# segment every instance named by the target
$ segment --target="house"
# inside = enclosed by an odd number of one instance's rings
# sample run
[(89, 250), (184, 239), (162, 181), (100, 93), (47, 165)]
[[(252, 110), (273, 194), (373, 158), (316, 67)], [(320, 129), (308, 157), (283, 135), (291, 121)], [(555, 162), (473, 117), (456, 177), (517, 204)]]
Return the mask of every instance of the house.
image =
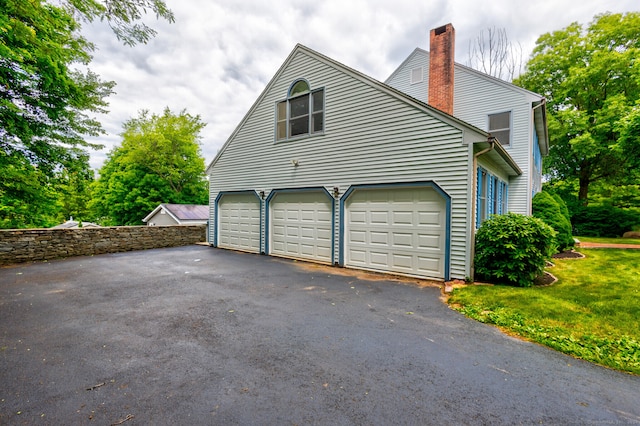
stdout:
[(72, 216), (69, 220), (61, 224), (52, 227), (52, 229), (67, 229), (88, 228), (100, 228), (101, 226), (97, 224), (90, 222), (81, 222), (75, 221)]
[(210, 243), (217, 247), (438, 280), (463, 279), (473, 274), (474, 230), (491, 214), (512, 211), (529, 214), (532, 194), (540, 188), (540, 158), (548, 151), (544, 98), (453, 62), (454, 29), (450, 24), (431, 31), (430, 54), (417, 48), (384, 84), (304, 46), (296, 46), (206, 170), (210, 181)]
[(207, 224), (209, 213), (209, 205), (171, 204), (160, 204), (142, 220), (149, 226), (174, 225), (188, 225)]

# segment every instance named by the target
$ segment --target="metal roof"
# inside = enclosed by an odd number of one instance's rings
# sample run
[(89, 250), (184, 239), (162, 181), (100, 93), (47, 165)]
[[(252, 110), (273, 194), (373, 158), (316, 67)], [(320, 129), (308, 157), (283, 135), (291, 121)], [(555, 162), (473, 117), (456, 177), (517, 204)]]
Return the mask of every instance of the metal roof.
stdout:
[(207, 220), (209, 216), (209, 205), (200, 205), (178, 204), (162, 204), (162, 208), (163, 207), (177, 218), (181, 220)]

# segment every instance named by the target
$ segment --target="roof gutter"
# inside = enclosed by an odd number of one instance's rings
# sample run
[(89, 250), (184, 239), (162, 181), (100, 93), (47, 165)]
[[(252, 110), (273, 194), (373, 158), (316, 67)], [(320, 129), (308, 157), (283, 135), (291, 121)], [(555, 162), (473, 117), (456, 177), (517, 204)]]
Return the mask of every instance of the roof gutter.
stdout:
[(549, 151), (549, 140), (546, 115), (546, 109), (547, 99), (544, 97), (542, 97), (539, 103), (532, 108), (534, 122), (534, 126), (539, 123), (536, 117), (536, 109), (543, 107), (540, 111), (539, 115), (543, 133), (543, 144), (544, 149), (541, 150), (542, 155), (547, 155)]

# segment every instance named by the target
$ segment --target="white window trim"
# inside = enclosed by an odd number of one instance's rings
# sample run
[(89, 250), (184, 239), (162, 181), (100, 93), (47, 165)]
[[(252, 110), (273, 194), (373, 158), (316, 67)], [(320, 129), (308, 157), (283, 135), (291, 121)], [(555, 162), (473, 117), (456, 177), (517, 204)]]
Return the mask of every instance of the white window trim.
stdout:
[[(509, 132), (509, 140), (505, 141), (499, 140), (502, 146), (510, 146), (513, 138), (513, 110), (507, 110), (505, 111), (501, 111), (487, 114), (487, 130), (490, 134), (493, 132), (498, 132), (508, 130)], [(509, 128), (491, 129), (490, 126), (490, 121), (491, 116), (503, 114), (509, 113)]]
[[(325, 87), (311, 89), (311, 85), (305, 79), (296, 79), (290, 86), (287, 93), (288, 96), (283, 100), (280, 100), (275, 103), (275, 112), (274, 123), (275, 121), (274, 138), (275, 142), (277, 143), (324, 135), (326, 124), (326, 92)], [(294, 136), (290, 136), (290, 101), (309, 94), (308, 132), (300, 134)], [(305, 81), (310, 89), (309, 92), (297, 94), (294, 96), (290, 96), (291, 89), (301, 80)], [(322, 130), (313, 132), (313, 119), (320, 111), (322, 115)], [(313, 111), (314, 96), (321, 92), (322, 94), (322, 110), (318, 111)], [(278, 120), (278, 107), (283, 102), (286, 104), (285, 111), (286, 118), (283, 120)], [(278, 138), (278, 124), (283, 121), (285, 124), (285, 138)]]

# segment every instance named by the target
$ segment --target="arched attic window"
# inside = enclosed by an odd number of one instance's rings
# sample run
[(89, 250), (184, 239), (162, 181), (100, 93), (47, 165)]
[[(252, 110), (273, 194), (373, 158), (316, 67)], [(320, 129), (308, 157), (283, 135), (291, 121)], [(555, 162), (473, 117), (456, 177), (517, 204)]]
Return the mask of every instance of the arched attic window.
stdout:
[(276, 140), (279, 141), (299, 137), (322, 133), (324, 129), (324, 89), (311, 90), (310, 86), (307, 80), (303, 79), (297, 79), (290, 86), (288, 92), (287, 99), (277, 103), (276, 114), (277, 118), (276, 123)]

